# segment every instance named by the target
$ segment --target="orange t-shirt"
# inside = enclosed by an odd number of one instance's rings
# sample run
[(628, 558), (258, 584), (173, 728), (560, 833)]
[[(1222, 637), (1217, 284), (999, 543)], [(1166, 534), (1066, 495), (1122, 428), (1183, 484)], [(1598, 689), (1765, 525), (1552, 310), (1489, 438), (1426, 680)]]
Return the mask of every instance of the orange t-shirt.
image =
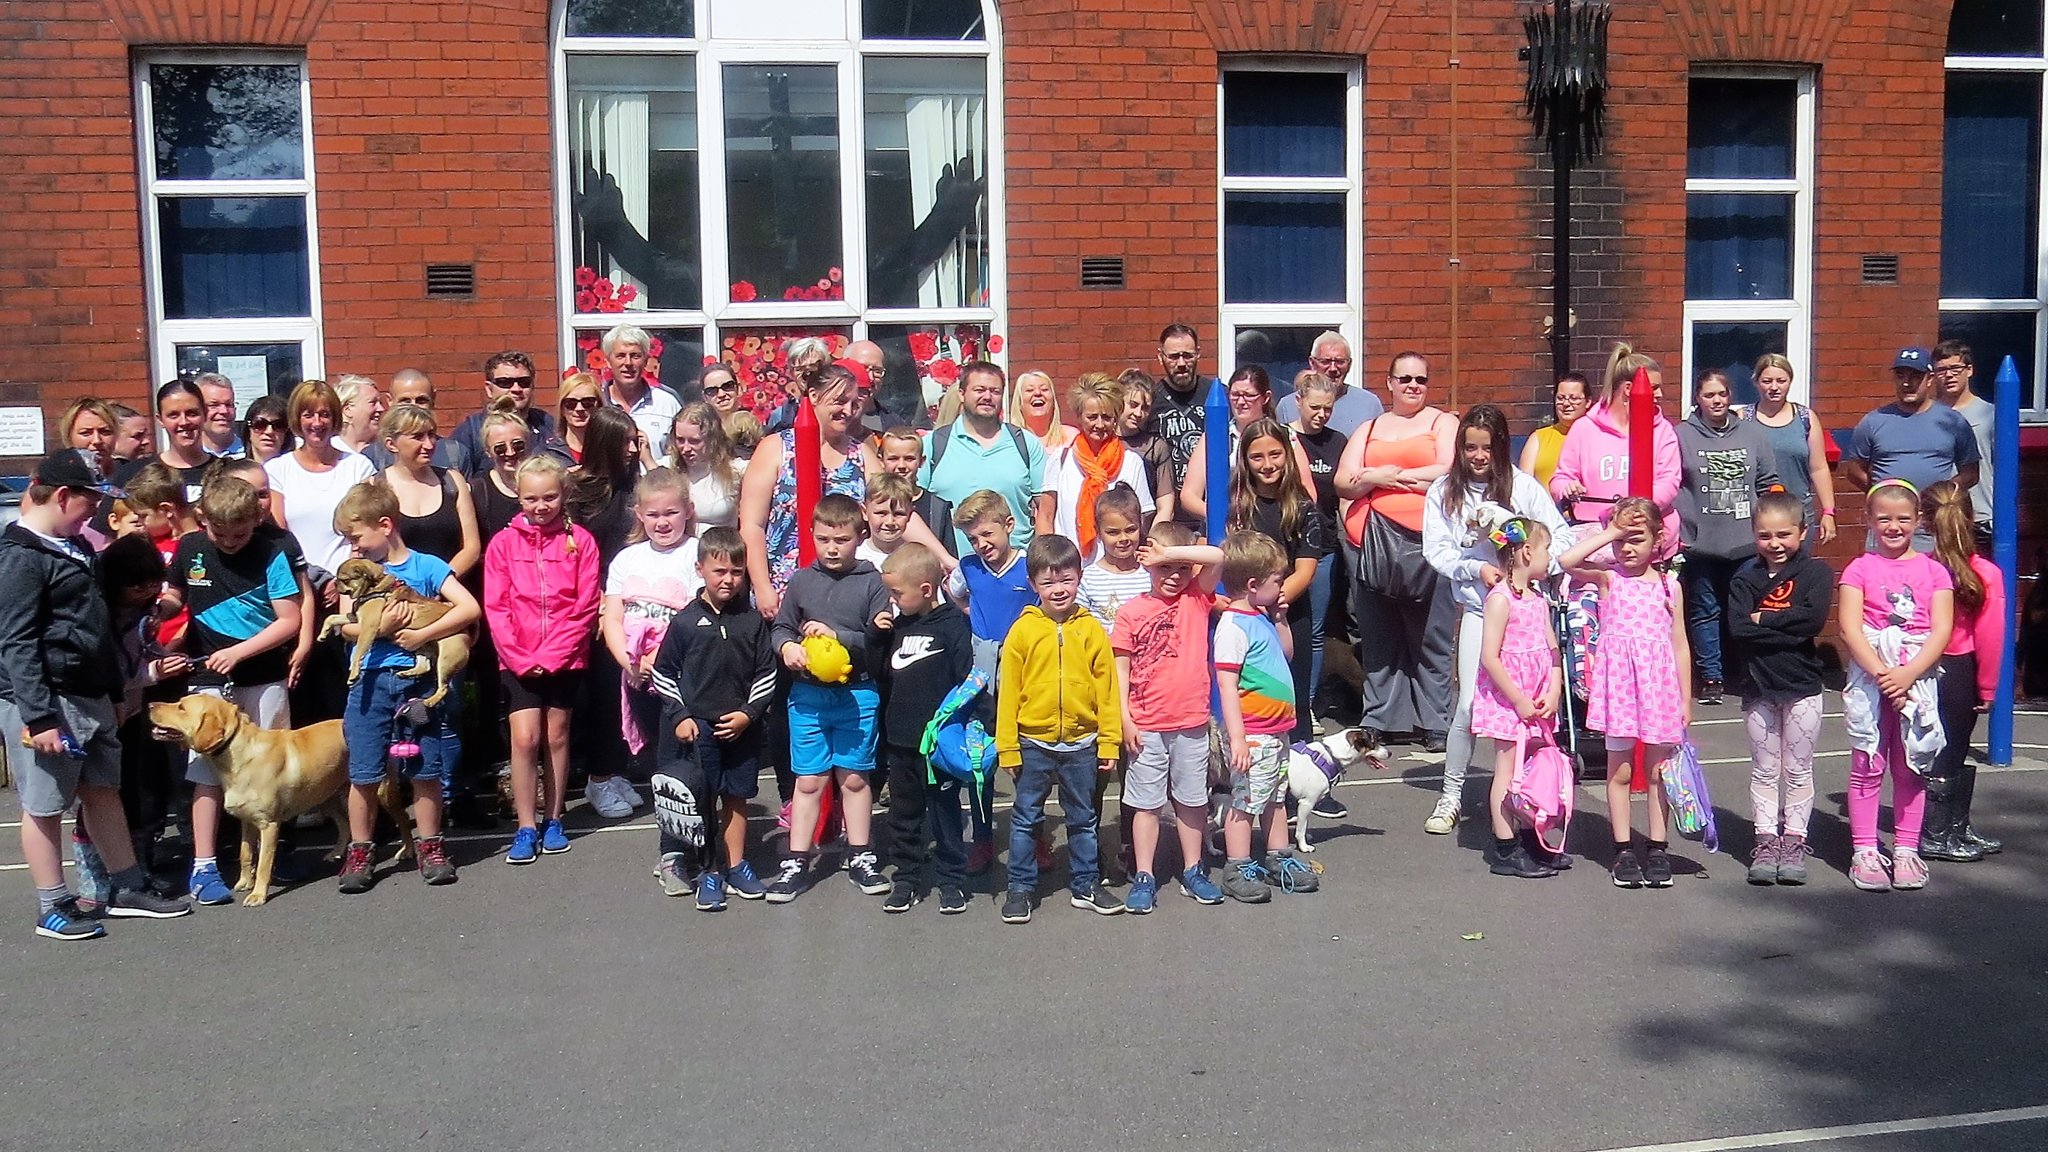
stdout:
[[(1347, 533), (1354, 546), (1362, 546), (1367, 514), (1376, 512), (1416, 532), (1422, 531), (1425, 493), (1379, 489), (1365, 499), (1351, 503), (1345, 515)], [(1397, 438), (1385, 438), (1369, 432), (1363, 459), (1363, 467), (1391, 466), (1403, 469), (1425, 468), (1438, 463), (1435, 429), (1447, 415), (1440, 412), (1423, 433)]]

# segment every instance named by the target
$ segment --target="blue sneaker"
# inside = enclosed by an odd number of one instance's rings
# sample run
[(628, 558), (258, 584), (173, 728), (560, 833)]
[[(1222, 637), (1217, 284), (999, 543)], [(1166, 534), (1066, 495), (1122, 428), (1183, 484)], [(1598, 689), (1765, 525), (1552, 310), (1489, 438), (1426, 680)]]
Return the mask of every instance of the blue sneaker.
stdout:
[(1157, 879), (1150, 873), (1143, 872), (1133, 875), (1130, 889), (1125, 899), (1125, 910), (1132, 915), (1145, 915), (1155, 910), (1158, 885)]
[(74, 899), (66, 899), (59, 902), (39, 918), (35, 931), (38, 936), (63, 941), (94, 939), (106, 935), (103, 925), (84, 916)]
[(1182, 893), (1204, 905), (1220, 905), (1224, 899), (1224, 893), (1200, 866), (1193, 866), (1186, 870), (1178, 879)]
[(551, 819), (544, 822), (541, 831), (541, 852), (545, 854), (557, 854), (569, 852), (572, 846), (563, 829), (560, 819)]
[(520, 827), (515, 833), (512, 843), (506, 854), (506, 863), (513, 865), (527, 865), (533, 863), (537, 857), (539, 833), (534, 827)]
[(726, 906), (725, 882), (716, 870), (706, 868), (699, 877), (696, 890), (696, 909), (709, 912), (723, 910)]
[(760, 900), (766, 895), (766, 888), (747, 861), (742, 860), (726, 871), (725, 886), (733, 894), (747, 900)]
[(192, 870), (188, 887), (189, 894), (193, 900), (202, 905), (213, 906), (227, 905), (233, 901), (233, 893), (230, 887), (225, 883), (217, 864), (210, 863)]

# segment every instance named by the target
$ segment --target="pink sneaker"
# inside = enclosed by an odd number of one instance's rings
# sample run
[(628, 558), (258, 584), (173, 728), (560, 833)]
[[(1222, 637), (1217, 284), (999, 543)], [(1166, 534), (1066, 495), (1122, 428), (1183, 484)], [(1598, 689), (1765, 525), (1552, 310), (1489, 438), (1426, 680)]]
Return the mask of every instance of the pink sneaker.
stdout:
[(776, 824), (777, 828), (785, 832), (789, 830), (790, 826), (793, 803), (786, 800), (780, 808)]
[(1907, 849), (1896, 851), (1893, 869), (1894, 876), (1893, 887), (1899, 890), (1918, 890), (1924, 888), (1928, 880), (1929, 869), (1917, 851)]
[[(1859, 890), (1877, 892), (1888, 891), (1893, 885), (1882, 851), (1874, 846), (1855, 849), (1849, 871), (1851, 883)], [(1924, 884), (1924, 866), (1921, 879)]]

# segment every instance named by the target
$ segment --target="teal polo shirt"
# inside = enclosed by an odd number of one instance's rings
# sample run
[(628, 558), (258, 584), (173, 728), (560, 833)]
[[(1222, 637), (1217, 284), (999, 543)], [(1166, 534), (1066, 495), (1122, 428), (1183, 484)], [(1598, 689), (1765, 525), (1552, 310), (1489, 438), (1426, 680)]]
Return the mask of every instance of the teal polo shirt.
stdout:
[[(1046, 459), (1043, 444), (1026, 430), (1020, 434), (1026, 453), (1020, 458), (1010, 426), (1005, 425), (991, 443), (984, 444), (971, 435), (964, 416), (955, 421), (943, 456), (933, 464), (933, 441), (927, 440), (925, 462), (918, 473), (918, 485), (957, 507), (975, 492), (986, 489), (999, 493), (1010, 503), (1016, 526), (1011, 537), (1016, 548), (1026, 547), (1034, 535), (1029, 506), (1034, 495), (1050, 491), (1045, 479)], [(952, 531), (957, 556), (971, 553), (964, 534), (956, 528)]]

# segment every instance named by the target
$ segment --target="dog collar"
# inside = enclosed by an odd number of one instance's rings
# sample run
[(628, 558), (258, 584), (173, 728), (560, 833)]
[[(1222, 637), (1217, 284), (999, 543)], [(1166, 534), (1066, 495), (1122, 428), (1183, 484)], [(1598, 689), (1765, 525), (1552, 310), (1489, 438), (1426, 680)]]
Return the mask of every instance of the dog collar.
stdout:
[(1306, 757), (1333, 783), (1342, 775), (1342, 770), (1326, 752), (1317, 744), (1306, 742), (1298, 742), (1291, 745), (1290, 750)]

